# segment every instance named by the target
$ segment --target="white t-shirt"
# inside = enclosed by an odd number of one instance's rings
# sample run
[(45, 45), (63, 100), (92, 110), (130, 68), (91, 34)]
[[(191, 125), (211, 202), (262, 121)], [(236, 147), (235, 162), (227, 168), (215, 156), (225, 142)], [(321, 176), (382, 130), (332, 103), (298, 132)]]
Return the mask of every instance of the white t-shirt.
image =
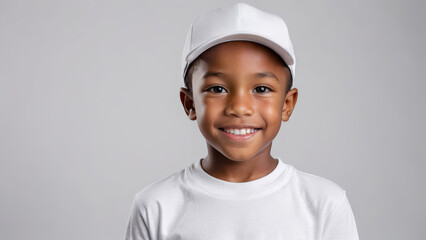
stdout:
[(280, 158), (276, 158), (278, 163), (275, 169), (266, 176), (249, 182), (235, 183), (222, 180), (214, 177), (205, 172), (201, 165), (201, 159), (189, 165), (182, 170), (149, 185), (136, 194), (132, 207), (125, 236), (126, 240), (231, 240), (359, 240), (354, 216), (345, 191), (332, 181), (297, 170), (292, 166), (283, 162)]

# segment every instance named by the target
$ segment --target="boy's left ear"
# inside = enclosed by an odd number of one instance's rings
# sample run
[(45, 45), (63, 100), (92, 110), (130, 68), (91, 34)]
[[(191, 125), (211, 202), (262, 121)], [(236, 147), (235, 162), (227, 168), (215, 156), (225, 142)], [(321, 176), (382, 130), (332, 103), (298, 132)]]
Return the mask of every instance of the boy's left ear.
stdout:
[(296, 88), (292, 88), (292, 89), (288, 91), (285, 97), (285, 100), (282, 111), (282, 121), (286, 122), (287, 121), (288, 121), (295, 107), (297, 101), (298, 95), (298, 89)]

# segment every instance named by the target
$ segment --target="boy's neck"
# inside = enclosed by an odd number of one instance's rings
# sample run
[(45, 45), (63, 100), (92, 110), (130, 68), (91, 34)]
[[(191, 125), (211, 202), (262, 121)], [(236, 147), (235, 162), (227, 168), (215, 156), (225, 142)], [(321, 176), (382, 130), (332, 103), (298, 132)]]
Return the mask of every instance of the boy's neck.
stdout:
[(270, 154), (271, 145), (270, 145), (257, 155), (250, 159), (242, 161), (237, 161), (229, 159), (212, 147), (213, 146), (208, 145), (208, 156), (202, 160), (201, 165), (204, 170), (210, 175), (214, 177), (225, 181), (232, 182), (246, 182), (255, 180), (265, 176), (274, 170), (278, 164), (278, 160), (274, 159)]

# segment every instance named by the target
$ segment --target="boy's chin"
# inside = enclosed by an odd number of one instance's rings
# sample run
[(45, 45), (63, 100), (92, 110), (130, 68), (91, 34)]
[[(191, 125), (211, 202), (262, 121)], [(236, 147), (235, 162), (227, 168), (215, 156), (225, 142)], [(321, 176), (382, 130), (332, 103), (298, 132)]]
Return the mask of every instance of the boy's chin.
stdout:
[(238, 162), (242, 162), (249, 161), (256, 157), (256, 156), (259, 155), (254, 152), (250, 152), (244, 149), (238, 150), (233, 149), (231, 150), (227, 150), (221, 149), (223, 150), (219, 151), (224, 158), (231, 161)]
[(235, 143), (235, 144), (224, 142), (214, 142), (206, 141), (207, 145), (209, 158), (220, 160), (220, 159), (238, 162), (251, 161), (249, 160), (267, 157), (267, 159), (270, 155), (271, 146), (272, 142), (268, 143), (264, 142), (265, 146), (256, 139), (251, 139), (255, 141), (239, 144)]

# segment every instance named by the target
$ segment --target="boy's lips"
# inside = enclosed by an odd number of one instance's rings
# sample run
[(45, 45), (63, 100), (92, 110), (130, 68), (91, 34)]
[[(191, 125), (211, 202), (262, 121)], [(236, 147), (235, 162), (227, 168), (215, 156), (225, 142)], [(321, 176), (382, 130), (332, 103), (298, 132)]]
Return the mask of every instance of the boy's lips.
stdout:
[(246, 140), (254, 136), (258, 130), (262, 129), (260, 128), (259, 128), (247, 125), (241, 126), (242, 125), (235, 126), (237, 125), (231, 125), (233, 126), (228, 126), (221, 128), (219, 128), (229, 139), (237, 141), (241, 141)]

